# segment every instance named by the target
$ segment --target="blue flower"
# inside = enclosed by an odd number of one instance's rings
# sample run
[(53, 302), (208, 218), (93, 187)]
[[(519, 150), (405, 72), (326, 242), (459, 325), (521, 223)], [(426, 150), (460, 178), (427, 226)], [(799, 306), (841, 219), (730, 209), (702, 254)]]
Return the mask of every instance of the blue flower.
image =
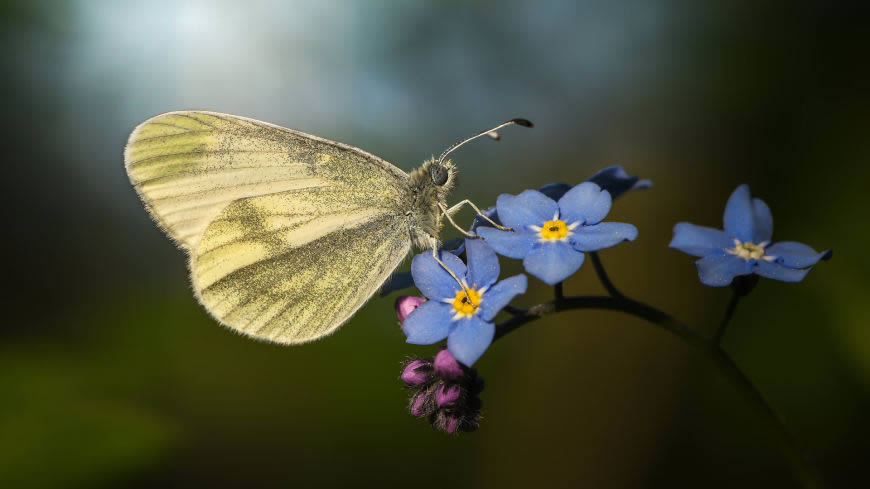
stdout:
[(809, 246), (795, 242), (781, 242), (770, 245), (773, 221), (769, 207), (760, 199), (752, 199), (748, 185), (738, 187), (731, 195), (726, 205), (724, 216), (724, 231), (683, 222), (677, 224), (674, 229), (674, 236), (669, 246), (694, 256), (703, 257), (696, 262), (701, 282), (710, 286), (727, 286), (737, 276), (753, 274), (786, 282), (797, 282), (802, 280), (813, 266), (821, 259), (828, 259), (833, 255), (831, 250), (819, 253)]
[(412, 260), (411, 271), (415, 284), (428, 300), (408, 315), (402, 325), (409, 344), (433, 344), (447, 338), (449, 352), (464, 365), (471, 366), (482, 355), (492, 341), (495, 330), (493, 320), (497, 314), (514, 297), (526, 291), (527, 277), (521, 274), (496, 283), (500, 270), (498, 259), (494, 251), (482, 240), (467, 240), (465, 244), (468, 260), (468, 267), (456, 256), (448, 252), (439, 251), (439, 258), (464, 284), (468, 292), (468, 299), (462, 288), (447, 271), (438, 264), (430, 252), (421, 253)]
[(636, 239), (637, 230), (633, 225), (624, 223), (601, 222), (611, 208), (611, 195), (593, 182), (585, 182), (566, 191), (557, 202), (540, 191), (527, 190), (516, 196), (504, 194), (498, 197), (496, 206), (501, 222), (515, 231), (502, 231), (488, 227), (480, 227), (477, 231), (495, 251), (502, 255), (523, 260), (526, 271), (552, 286), (578, 271), (584, 260), (584, 253), (611, 247), (623, 241)]
[[(602, 189), (609, 191), (613, 200), (631, 190), (652, 188), (652, 181), (648, 179), (641, 179), (637, 176), (628, 175), (622, 166), (615, 165), (601, 169), (585, 181), (597, 183)], [(413, 286), (413, 280), (409, 272), (394, 272), (381, 289), (380, 296), (386, 296), (393, 292)], [(539, 191), (554, 200), (560, 199), (573, 186), (563, 183), (555, 183), (542, 186)], [(458, 256), (464, 254), (464, 242), (458, 238), (443, 243), (440, 249), (448, 251)], [(471, 232), (477, 232), (478, 227), (491, 227), (491, 224), (479, 216), (476, 216), (473, 222)], [(495, 222), (501, 224), (495, 205), (481, 212)]]
[[(594, 183), (610, 193), (612, 200), (631, 190), (652, 188), (652, 181), (647, 179), (642, 180), (635, 176), (628, 175), (622, 166), (614, 165), (600, 170), (584, 181)], [(558, 200), (573, 187), (564, 183), (555, 183), (546, 185), (538, 189), (541, 193), (554, 200)], [(496, 207), (494, 206), (481, 212), (495, 222), (501, 224)], [(472, 230), (476, 232), (477, 227), (491, 227), (490, 223), (478, 216), (473, 223)]]

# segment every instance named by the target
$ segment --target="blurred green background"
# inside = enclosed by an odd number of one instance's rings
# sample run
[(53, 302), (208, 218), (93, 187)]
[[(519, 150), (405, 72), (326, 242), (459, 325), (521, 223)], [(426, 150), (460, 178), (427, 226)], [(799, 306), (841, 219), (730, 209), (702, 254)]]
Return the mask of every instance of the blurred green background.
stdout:
[[(553, 182), (577, 183), (604, 165), (617, 164), (656, 183), (654, 189), (629, 194), (615, 204), (610, 219), (636, 223), (641, 238), (601, 254), (614, 280), (627, 294), (661, 307), (706, 332), (711, 332), (728, 300), (728, 291), (700, 286), (690, 257), (666, 248), (676, 221), (718, 226), (728, 193), (744, 182), (773, 208), (776, 240), (795, 240), (837, 252), (798, 285), (764, 281), (740, 307), (723, 343), (806, 445), (832, 487), (867, 487), (866, 464), (870, 451), (870, 271), (867, 191), (870, 117), (867, 74), (868, 12), (836, 2), (632, 1), (611, 2), (447, 1), (420, 2), (30, 1), (0, 2), (0, 49), (6, 238), (7, 318), (0, 327), (0, 487), (449, 487), (796, 487), (787, 465), (767, 427), (708, 362), (681, 342), (639, 320), (610, 312), (578, 311), (536, 322), (498, 342), (477, 365), (486, 382), (483, 426), (473, 435), (447, 437), (407, 414), (398, 369), (406, 355), (431, 354), (435, 348), (405, 345), (392, 309), (394, 296), (375, 299), (333, 337), (302, 347), (281, 347), (250, 341), (216, 325), (197, 304), (188, 287), (185, 259), (152, 223), (126, 179), (121, 155), (134, 125), (164, 110), (200, 108), (249, 116), (359, 146), (409, 170), (459, 138), (516, 115), (534, 120), (535, 130), (505, 129), (501, 143), (479, 142), (454, 154), (463, 178), (454, 196), (489, 206), (498, 195)], [(565, 285), (569, 294), (601, 292), (589, 263)], [(523, 304), (547, 299), (548, 289), (535, 280)], [(519, 270), (517, 263), (502, 260), (506, 274)]]

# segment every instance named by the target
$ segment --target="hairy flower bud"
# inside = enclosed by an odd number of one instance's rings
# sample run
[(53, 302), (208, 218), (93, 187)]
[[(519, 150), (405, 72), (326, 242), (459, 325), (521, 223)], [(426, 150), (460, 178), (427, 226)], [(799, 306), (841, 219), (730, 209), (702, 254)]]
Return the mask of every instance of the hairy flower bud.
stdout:
[(480, 412), (482, 404), (479, 395), (483, 389), (483, 381), (477, 374), (476, 369), (463, 366), (444, 348), (433, 358), (412, 358), (406, 361), (400, 377), (411, 392), (408, 408), (413, 416), (426, 418), (433, 427), (437, 430), (452, 434), (477, 430), (480, 422)]
[(462, 418), (452, 413), (442, 410), (435, 415), (432, 421), (433, 427), (441, 431), (451, 434), (455, 434), (462, 428), (463, 420)]
[(433, 377), (433, 365), (431, 360), (423, 359), (412, 359), (406, 363), (405, 367), (401, 375), (401, 379), (409, 386), (421, 386), (430, 382)]
[(462, 394), (460, 386), (457, 384), (440, 384), (435, 391), (435, 400), (439, 408), (452, 406), (456, 404)]
[(431, 387), (426, 389), (422, 389), (412, 395), (409, 401), (409, 410), (412, 415), (416, 417), (425, 417), (431, 415), (436, 411), (437, 407), (434, 401), (434, 388)]

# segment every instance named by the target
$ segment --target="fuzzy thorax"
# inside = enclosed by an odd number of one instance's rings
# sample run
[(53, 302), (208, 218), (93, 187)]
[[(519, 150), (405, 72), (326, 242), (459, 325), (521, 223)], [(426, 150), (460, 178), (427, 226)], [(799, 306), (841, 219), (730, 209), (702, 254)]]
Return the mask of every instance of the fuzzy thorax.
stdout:
[(424, 249), (437, 246), (440, 240), (441, 218), (441, 211), (439, 204), (446, 206), (446, 200), (451, 190), (455, 187), (457, 178), (457, 167), (448, 160), (440, 164), (432, 157), (410, 173), (411, 187), (414, 200), (411, 211), (411, 228), (412, 236), (415, 246)]

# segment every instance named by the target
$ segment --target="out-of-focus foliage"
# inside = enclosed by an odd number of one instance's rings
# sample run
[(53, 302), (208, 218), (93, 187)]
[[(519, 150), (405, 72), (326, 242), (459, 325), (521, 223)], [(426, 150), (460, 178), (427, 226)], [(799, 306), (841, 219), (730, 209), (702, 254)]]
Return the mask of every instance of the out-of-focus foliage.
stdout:
[[(246, 115), (360, 146), (409, 170), (456, 139), (500, 121), (521, 115), (537, 123), (532, 131), (505, 131), (501, 143), (479, 142), (453, 154), (463, 179), (453, 197), (492, 206), (497, 196), (553, 182), (579, 183), (599, 168), (615, 163), (657, 184), (652, 190), (628, 194), (615, 204), (608, 219), (637, 225), (639, 238), (601, 254), (620, 288), (710, 332), (727, 301), (727, 292), (699, 286), (693, 264), (667, 246), (676, 221), (719, 226), (723, 201), (738, 184), (749, 183), (776, 215), (775, 239), (800, 241), (837, 254), (800, 284), (763, 283), (740, 305), (724, 343), (818, 460), (833, 486), (861, 487), (870, 446), (870, 311), (870, 233), (865, 226), (868, 182), (867, 15), (855, 7), (829, 2), (632, 1), (476, 2), (135, 2), (45, 0), (0, 2), (1, 128), (3, 132), (7, 313), (0, 330), (0, 487), (257, 487), (278, 485), (507, 487), (521, 484), (596, 487), (787, 487), (793, 483), (769, 433), (716, 371), (672, 338), (634, 319), (604, 312), (578, 312), (550, 318), (500, 341), (475, 365), (486, 382), (481, 429), (469, 436), (447, 438), (406, 414), (405, 394), (398, 379), (404, 355), (432, 356), (434, 348), (405, 345), (389, 299), (375, 299), (334, 336), (308, 346), (284, 348), (244, 339), (214, 324), (189, 293), (183, 257), (153, 225), (125, 178), (120, 154), (134, 124), (164, 110), (202, 108)], [(570, 293), (599, 291), (590, 266), (567, 281)], [(520, 272), (519, 263), (502, 261), (503, 277)]]

